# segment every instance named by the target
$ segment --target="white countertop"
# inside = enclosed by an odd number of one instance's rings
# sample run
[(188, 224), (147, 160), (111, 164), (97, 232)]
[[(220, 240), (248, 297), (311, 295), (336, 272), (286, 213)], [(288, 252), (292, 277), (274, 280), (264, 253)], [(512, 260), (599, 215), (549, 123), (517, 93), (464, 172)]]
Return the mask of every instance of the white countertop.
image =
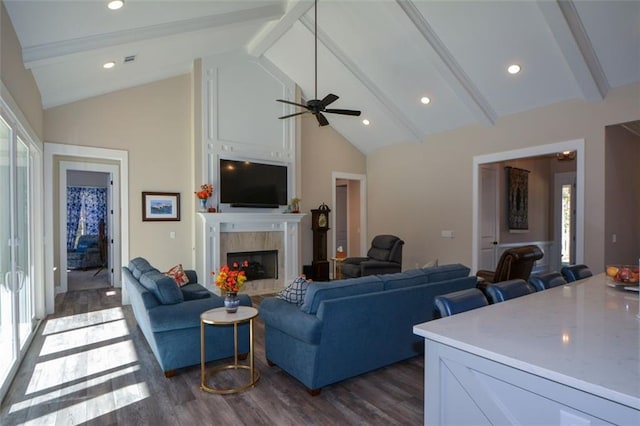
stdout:
[(591, 278), (463, 313), (413, 326), (415, 334), (459, 349), (635, 408), (640, 410), (640, 327), (638, 293), (607, 287), (604, 273)]

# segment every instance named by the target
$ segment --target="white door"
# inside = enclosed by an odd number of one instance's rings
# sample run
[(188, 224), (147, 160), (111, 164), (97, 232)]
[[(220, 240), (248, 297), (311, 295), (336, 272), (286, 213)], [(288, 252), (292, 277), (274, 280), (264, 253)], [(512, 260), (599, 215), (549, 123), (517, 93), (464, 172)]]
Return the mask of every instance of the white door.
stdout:
[(34, 315), (35, 309), (34, 303), (35, 299), (33, 274), (35, 269), (33, 254), (34, 239), (32, 214), (33, 210), (32, 197), (34, 185), (32, 176), (33, 160), (30, 145), (21, 138), (14, 127), (0, 117), (0, 200), (0, 281), (0, 401), (8, 387), (10, 379), (18, 364), (36, 324)]
[(480, 216), (479, 220), (480, 244), (478, 260), (478, 269), (494, 270), (497, 262), (498, 232), (499, 228), (498, 204), (498, 182), (497, 177), (498, 173), (497, 166), (493, 165), (482, 165), (480, 168), (480, 187), (479, 208)]

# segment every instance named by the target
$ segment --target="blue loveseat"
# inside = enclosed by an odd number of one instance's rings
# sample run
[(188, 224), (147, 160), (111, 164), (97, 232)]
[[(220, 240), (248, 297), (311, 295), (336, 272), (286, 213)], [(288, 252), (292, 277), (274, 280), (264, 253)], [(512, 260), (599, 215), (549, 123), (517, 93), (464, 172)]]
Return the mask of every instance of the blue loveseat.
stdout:
[[(122, 268), (125, 288), (128, 293), (135, 318), (166, 377), (174, 375), (175, 369), (200, 364), (200, 314), (207, 310), (224, 306), (224, 298), (213, 294), (197, 283), (197, 275), (195, 271), (185, 270), (190, 282), (180, 288), (173, 279), (157, 270), (144, 258), (139, 257), (130, 261), (129, 265)], [(234, 356), (233, 326), (206, 326), (205, 331), (205, 342), (206, 362)], [(239, 353), (246, 354), (249, 350), (249, 329), (246, 323), (238, 327)], [(239, 295), (241, 305), (251, 306), (251, 300), (247, 294)]]
[(297, 306), (276, 297), (264, 299), (260, 305), (260, 316), (265, 326), (265, 352), (268, 363), (279, 367), (304, 384), (312, 395), (317, 395), (322, 387), (355, 376), (419, 355), (424, 351), (423, 339), (413, 333), (413, 325), (434, 319), (434, 298), (438, 295), (475, 287), (476, 276), (469, 276), (470, 268), (459, 264), (452, 264), (391, 274), (360, 277), (323, 283), (313, 283), (309, 285), (302, 306)]

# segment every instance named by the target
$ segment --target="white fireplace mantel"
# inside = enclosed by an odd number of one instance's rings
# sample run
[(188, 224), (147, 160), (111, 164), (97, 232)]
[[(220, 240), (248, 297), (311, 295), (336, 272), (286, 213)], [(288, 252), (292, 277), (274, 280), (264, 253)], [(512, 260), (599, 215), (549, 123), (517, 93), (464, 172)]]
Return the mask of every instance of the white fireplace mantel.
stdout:
[(244, 213), (198, 213), (196, 247), (196, 269), (201, 283), (211, 290), (219, 294), (219, 290), (211, 284), (210, 276), (212, 271), (218, 271), (227, 260), (221, 258), (220, 242), (222, 233), (233, 232), (283, 232), (284, 282), (290, 282), (301, 273), (299, 242), (299, 223), (306, 214), (270, 213)]

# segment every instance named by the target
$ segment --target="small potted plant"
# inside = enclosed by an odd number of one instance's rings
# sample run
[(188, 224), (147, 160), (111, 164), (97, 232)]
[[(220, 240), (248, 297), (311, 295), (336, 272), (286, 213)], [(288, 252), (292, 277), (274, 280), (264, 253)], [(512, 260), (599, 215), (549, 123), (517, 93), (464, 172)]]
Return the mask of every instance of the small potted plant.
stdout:
[(231, 269), (228, 265), (222, 266), (218, 274), (216, 275), (215, 271), (211, 273), (214, 277), (216, 286), (226, 293), (224, 303), (227, 312), (234, 313), (237, 311), (240, 301), (237, 295), (240, 290), (243, 286), (247, 279), (244, 269), (248, 266), (248, 262), (246, 259), (241, 265), (237, 262), (233, 262)]
[(212, 196), (213, 190), (213, 186), (210, 184), (203, 184), (199, 191), (194, 192), (200, 203), (200, 210), (206, 213), (207, 209), (207, 202), (208, 198)]

